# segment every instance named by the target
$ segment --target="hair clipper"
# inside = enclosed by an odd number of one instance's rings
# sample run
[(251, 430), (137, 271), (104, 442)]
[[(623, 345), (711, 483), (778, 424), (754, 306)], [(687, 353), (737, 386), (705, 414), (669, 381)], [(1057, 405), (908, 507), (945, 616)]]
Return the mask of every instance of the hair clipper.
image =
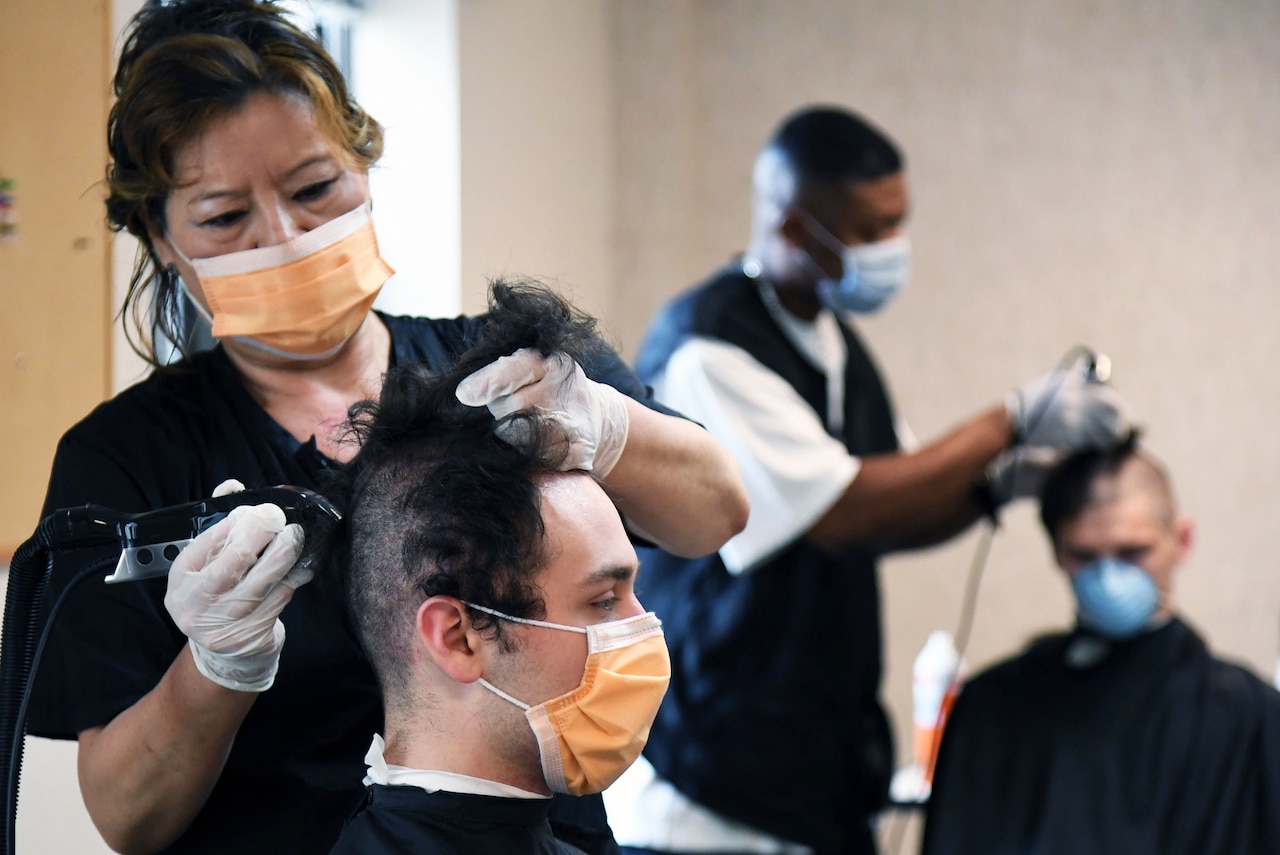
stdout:
[(303, 525), (308, 543), (299, 562), (313, 562), (318, 558), (333, 528), (342, 518), (340, 513), (324, 496), (306, 489), (290, 486), (275, 486), (231, 493), (227, 495), (135, 514), (125, 514), (95, 504), (59, 510), (52, 515), (52, 545), (55, 550), (117, 545), (122, 551), (114, 572), (104, 579), (109, 583), (147, 579), (166, 575), (180, 551), (198, 535), (226, 517), (236, 506), (274, 503), (284, 511), (287, 522)]

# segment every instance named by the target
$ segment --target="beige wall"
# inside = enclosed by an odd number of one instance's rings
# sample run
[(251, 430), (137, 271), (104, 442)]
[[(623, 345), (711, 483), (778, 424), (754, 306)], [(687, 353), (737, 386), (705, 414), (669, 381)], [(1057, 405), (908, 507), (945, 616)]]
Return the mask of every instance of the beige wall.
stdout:
[[(0, 462), (7, 488), (0, 492), (0, 562), (34, 532), (56, 442), (62, 431), (102, 398), (107, 389), (107, 233), (104, 227), (98, 182), (102, 179), (103, 135), (109, 93), (103, 79), (109, 59), (109, 19), (105, 4), (58, 0), (45, 4), (23, 3), (5, 10), (0, 32), (0, 173), (16, 182), (17, 232), (0, 243), (0, 290), (5, 302), (0, 314), (0, 436), (5, 436)], [(60, 103), (66, 108), (46, 117), (31, 109), (33, 104)]]
[(615, 187), (612, 142), (614, 94), (611, 80), (607, 20), (611, 5), (597, 0), (467, 0), (458, 6), (461, 102), (461, 234), (463, 308), (471, 313), (483, 309), (486, 280), (501, 275), (533, 275), (556, 284), (582, 307), (611, 322), (613, 269), (612, 221)]
[(397, 315), (453, 316), (461, 310), (458, 287), (460, 258), (459, 215), (459, 98), (456, 0), (365, 0), (356, 20), (353, 54), (353, 89), (362, 106), (383, 124), (385, 131), (385, 155), (369, 176), (380, 248), (397, 272), (378, 297), (377, 308)]
[[(110, 394), (114, 394), (145, 377), (148, 370), (147, 363), (130, 347), (121, 322), (111, 324), (110, 341)], [(112, 232), (111, 237), (111, 292), (110, 309), (114, 314), (123, 303), (140, 250), (140, 243), (127, 232)], [(114, 74), (114, 63), (122, 46), (121, 38), (129, 20), (144, 5), (142, 0), (115, 0), (111, 4), (111, 36), (112, 62), (105, 74)]]
[[(559, 278), (603, 319), (631, 354), (654, 307), (743, 248), (751, 159), (778, 118), (803, 102), (830, 101), (857, 107), (890, 130), (906, 148), (913, 190), (916, 272), (909, 290), (889, 312), (864, 324), (903, 412), (924, 439), (933, 438), (1056, 362), (1073, 345), (1085, 343), (1113, 357), (1116, 385), (1127, 395), (1153, 449), (1170, 463), (1186, 508), (1199, 522), (1199, 543), (1180, 580), (1180, 605), (1218, 650), (1269, 675), (1280, 647), (1280, 576), (1272, 573), (1264, 535), (1280, 506), (1271, 487), (1280, 475), (1280, 451), (1267, 439), (1280, 402), (1280, 380), (1268, 369), (1280, 354), (1273, 328), (1280, 315), (1280, 292), (1270, 282), (1280, 251), (1268, 234), (1280, 213), (1280, 116), (1272, 91), (1280, 57), (1280, 8), (1264, 0), (1109, 4), (1054, 0), (954, 4), (917, 0), (891, 4), (826, 0), (619, 0), (606, 4), (476, 2), (461, 7), (464, 306), (476, 309), (482, 274), (514, 270)], [(1070, 603), (1028, 506), (1009, 508), (987, 563), (968, 660), (975, 669), (1015, 650), (1032, 634), (1070, 621)], [(886, 696), (903, 745), (909, 734), (910, 663), (932, 628), (955, 629), (977, 531), (946, 547), (885, 562)]]
[[(915, 206), (916, 275), (899, 304), (863, 326), (916, 433), (929, 439), (1052, 363), (1070, 346), (1083, 341), (1113, 356), (1117, 382), (1174, 472), (1185, 503), (1200, 523), (1200, 542), (1181, 582), (1181, 603), (1218, 649), (1269, 672), (1280, 644), (1280, 574), (1272, 573), (1267, 533), (1276, 514), (1280, 453), (1269, 438), (1280, 398), (1276, 374), (1280, 247), (1268, 234), (1280, 217), (1280, 114), (1273, 91), (1280, 60), (1280, 8), (1268, 0), (1149, 0), (1120, 4), (1056, 0), (970, 2), (838, 0), (471, 0), (457, 4), (462, 308), (479, 308), (485, 276), (516, 271), (553, 278), (599, 315), (631, 353), (653, 307), (742, 248), (746, 235), (749, 167), (759, 143), (782, 114), (805, 101), (826, 100), (857, 106), (893, 132), (907, 149)], [(1051, 570), (1029, 507), (1008, 512), (983, 580), (970, 661), (977, 666), (1016, 648), (1028, 634), (1067, 621), (1070, 600)], [(885, 569), (887, 698), (902, 737), (906, 737), (910, 662), (931, 628), (955, 628), (974, 534), (948, 547), (888, 561)], [(40, 762), (27, 770), (32, 797), (43, 786), (49, 808), (22, 822), (41, 822), (44, 834), (67, 833), (73, 776), (46, 785)], [(92, 851), (92, 845), (45, 844), (22, 831), (23, 851)]]
[[(29, 534), (35, 528), (57, 437), (112, 390), (137, 377), (141, 363), (122, 357), (127, 348), (111, 319), (124, 293), (111, 291), (111, 279), (126, 281), (133, 240), (112, 238), (106, 228), (100, 183), (105, 161), (104, 130), (110, 95), (109, 79), (114, 36), (140, 0), (106, 3), (59, 0), (45, 3), (19, 2), (0, 28), (0, 93), (0, 171), (12, 169), (13, 157), (29, 172), (19, 176), (23, 236), (14, 258), (0, 246), (0, 287), (5, 300), (0, 336), (8, 360), (12, 348), (37, 348), (26, 369), (39, 372), (33, 386), (4, 386), (0, 399), (7, 421), (2, 428), (22, 468), (5, 460), (6, 497), (18, 509), (12, 518)], [(74, 743), (27, 738), (16, 834), (17, 853), (69, 853), (105, 855), (110, 852), (93, 828), (77, 792)], [(32, 109), (49, 103), (58, 109)], [(33, 407), (30, 395), (45, 403)], [(35, 274), (18, 277), (19, 268)]]
[[(806, 101), (833, 101), (859, 108), (891, 131), (908, 151), (916, 270), (908, 290), (892, 309), (863, 325), (893, 386), (898, 405), (922, 438), (931, 438), (1056, 361), (1072, 344), (1087, 343), (1114, 358), (1116, 386), (1126, 394), (1154, 449), (1170, 463), (1185, 505), (1199, 522), (1199, 544), (1180, 580), (1181, 606), (1218, 649), (1269, 675), (1280, 646), (1280, 580), (1268, 537), (1279, 509), (1280, 450), (1272, 439), (1280, 404), (1279, 288), (1280, 246), (1271, 236), (1280, 218), (1280, 115), (1273, 85), (1280, 67), (1280, 7), (1268, 0), (1109, 3), (1045, 0), (970, 3), (783, 0), (664, 2), (629, 0), (608, 6), (616, 85), (615, 324), (633, 346), (652, 307), (743, 247), (747, 235), (749, 169), (754, 152), (780, 116)], [(983, 580), (969, 662), (978, 667), (1017, 648), (1028, 635), (1069, 620), (1069, 597), (1050, 565), (1030, 507), (1007, 512)], [(885, 562), (887, 698), (906, 746), (911, 662), (931, 629), (956, 627), (974, 534), (948, 547)]]

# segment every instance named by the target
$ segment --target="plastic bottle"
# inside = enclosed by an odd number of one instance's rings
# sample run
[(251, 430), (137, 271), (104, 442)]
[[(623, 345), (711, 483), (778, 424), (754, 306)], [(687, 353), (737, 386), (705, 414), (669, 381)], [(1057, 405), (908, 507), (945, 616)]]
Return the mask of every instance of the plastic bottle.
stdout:
[(950, 633), (939, 630), (932, 633), (914, 662), (913, 679), (914, 761), (923, 774), (923, 781), (926, 786), (931, 785), (937, 747), (940, 742), (942, 730), (958, 691), (960, 661)]

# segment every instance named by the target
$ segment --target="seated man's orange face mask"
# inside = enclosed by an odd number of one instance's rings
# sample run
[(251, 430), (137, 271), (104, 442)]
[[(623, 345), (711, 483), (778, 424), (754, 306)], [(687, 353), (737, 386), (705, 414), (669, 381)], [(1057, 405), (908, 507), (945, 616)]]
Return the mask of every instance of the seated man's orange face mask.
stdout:
[(468, 606), (508, 621), (585, 634), (588, 641), (588, 654), (583, 679), (575, 690), (532, 707), (481, 679), (480, 683), (498, 696), (523, 709), (538, 742), (544, 779), (552, 791), (576, 796), (601, 792), (613, 783), (640, 755), (670, 680), (670, 661), (659, 618), (651, 612), (620, 620), (580, 627), (510, 616), (469, 602)]

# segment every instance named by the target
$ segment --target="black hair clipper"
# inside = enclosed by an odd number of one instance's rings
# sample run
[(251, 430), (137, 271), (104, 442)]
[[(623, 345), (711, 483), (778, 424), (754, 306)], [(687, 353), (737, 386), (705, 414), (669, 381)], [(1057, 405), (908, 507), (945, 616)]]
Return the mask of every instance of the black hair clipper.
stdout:
[(166, 576), (180, 551), (199, 534), (226, 517), (237, 506), (275, 503), (284, 511), (287, 522), (303, 525), (307, 543), (299, 563), (314, 563), (322, 554), (334, 527), (342, 518), (340, 512), (323, 496), (310, 490), (289, 486), (275, 486), (231, 493), (227, 495), (135, 514), (126, 514), (95, 505), (58, 510), (52, 516), (52, 546), (62, 549), (117, 545), (122, 551), (115, 571), (104, 579), (108, 584)]

